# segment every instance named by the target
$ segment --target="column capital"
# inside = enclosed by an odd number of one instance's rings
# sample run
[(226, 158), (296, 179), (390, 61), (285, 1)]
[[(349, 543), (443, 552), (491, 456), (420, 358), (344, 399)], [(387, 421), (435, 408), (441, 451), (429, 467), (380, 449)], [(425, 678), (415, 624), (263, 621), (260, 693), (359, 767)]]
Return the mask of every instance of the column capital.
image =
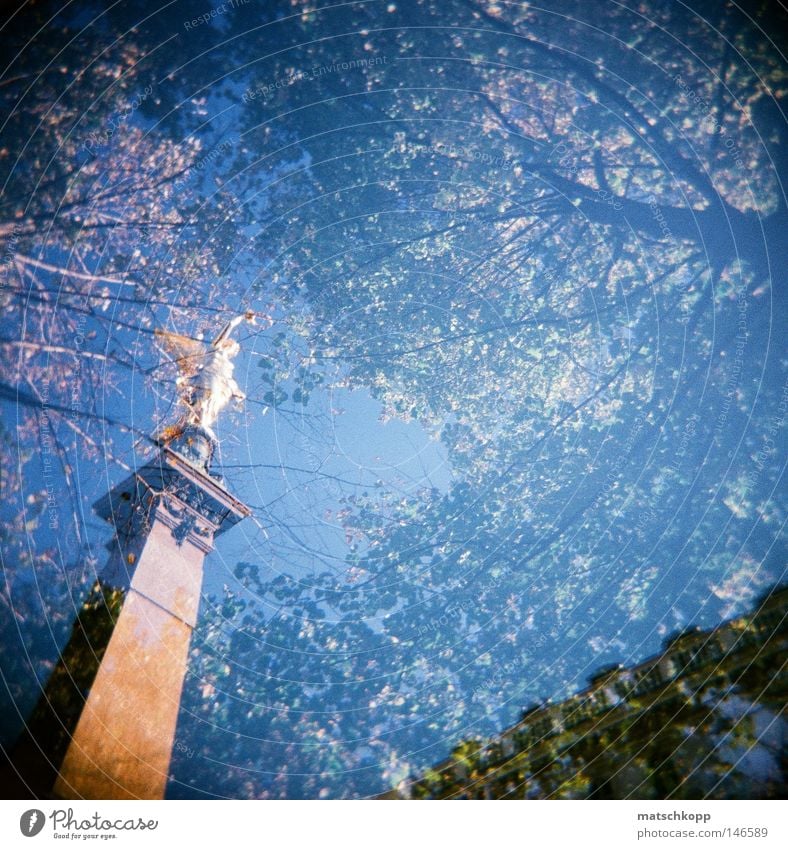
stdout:
[(229, 493), (217, 477), (170, 447), (163, 445), (153, 460), (130, 475), (94, 504), (96, 514), (114, 525), (118, 534), (125, 537), (137, 536), (149, 530), (155, 518), (170, 528), (179, 545), (188, 540), (206, 553), (211, 550), (213, 537), (223, 532), (251, 514), (251, 510), (242, 502)]

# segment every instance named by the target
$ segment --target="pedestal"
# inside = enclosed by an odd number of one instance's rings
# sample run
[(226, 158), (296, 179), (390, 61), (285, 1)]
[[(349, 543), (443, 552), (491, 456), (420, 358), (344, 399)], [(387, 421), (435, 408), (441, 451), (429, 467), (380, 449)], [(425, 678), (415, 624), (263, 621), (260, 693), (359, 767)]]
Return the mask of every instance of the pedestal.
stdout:
[(179, 446), (179, 451), (164, 446), (156, 459), (120, 484), (93, 507), (100, 516), (112, 523), (116, 531), (107, 568), (76, 623), (73, 634), (29, 725), (23, 745), (39, 768), (30, 790), (40, 796), (41, 785), (54, 778), (51, 795), (65, 799), (155, 799), (164, 797), (191, 637), (198, 611), (205, 555), (212, 550), (214, 537), (251, 513), (248, 508), (232, 496), (207, 469), (211, 454), (199, 437)]

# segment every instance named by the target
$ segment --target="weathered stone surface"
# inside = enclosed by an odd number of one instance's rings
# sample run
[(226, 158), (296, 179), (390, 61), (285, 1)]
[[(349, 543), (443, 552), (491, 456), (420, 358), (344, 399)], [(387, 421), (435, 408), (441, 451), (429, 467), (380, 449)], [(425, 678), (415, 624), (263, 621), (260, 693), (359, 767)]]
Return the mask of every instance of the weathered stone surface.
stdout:
[(123, 798), (163, 799), (192, 630), (189, 625), (133, 590), (129, 593), (64, 760), (54, 790), (62, 798), (118, 799)]
[(248, 515), (249, 511), (210, 476), (166, 448), (154, 463), (127, 479), (96, 506), (97, 512), (114, 523), (117, 531), (102, 583), (127, 591), (125, 600), (55, 781), (54, 795), (61, 798), (116, 799), (162, 799), (165, 790), (191, 636), (198, 612), (205, 554), (211, 550), (214, 534)]

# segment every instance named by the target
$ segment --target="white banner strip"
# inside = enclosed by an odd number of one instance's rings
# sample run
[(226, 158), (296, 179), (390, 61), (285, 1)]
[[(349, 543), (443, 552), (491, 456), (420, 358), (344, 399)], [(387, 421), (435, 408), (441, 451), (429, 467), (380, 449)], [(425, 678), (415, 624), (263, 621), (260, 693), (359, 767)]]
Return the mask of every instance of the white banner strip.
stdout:
[(283, 845), (375, 849), (400, 849), (411, 846), (486, 847), (581, 846), (585, 849), (630, 849), (637, 846), (670, 847), (675, 846), (788, 847), (784, 804), (770, 801), (679, 801), (675, 802), (595, 801), (388, 802), (384, 801), (333, 802), (281, 801), (50, 802), (0, 801), (0, 847), (37, 847), (69, 843), (169, 849), (191, 845), (202, 847), (216, 843), (222, 848), (250, 846)]

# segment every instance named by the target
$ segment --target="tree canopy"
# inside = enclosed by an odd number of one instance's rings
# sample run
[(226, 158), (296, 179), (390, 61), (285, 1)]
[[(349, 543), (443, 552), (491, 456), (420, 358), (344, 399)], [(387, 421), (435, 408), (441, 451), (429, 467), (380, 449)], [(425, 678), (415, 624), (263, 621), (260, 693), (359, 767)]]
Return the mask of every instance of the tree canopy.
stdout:
[[(196, 18), (192, 3), (24, 6), (4, 24), (10, 57), (0, 79), (5, 118), (0, 131), (3, 351), (3, 662), (13, 737), (102, 562), (107, 531), (89, 516), (92, 501), (154, 450), (150, 436), (174, 416), (176, 370), (154, 343), (157, 326), (202, 339), (244, 308), (271, 317), (243, 340), (244, 410), (225, 422), (217, 470), (254, 511), (254, 521), (220, 543), (194, 643), (169, 788), (173, 797), (355, 797), (377, 794), (441, 758), (462, 740), (494, 734), (534, 701), (568, 696), (601, 663), (639, 661), (677, 627), (709, 626), (740, 611), (784, 574), (786, 368), (778, 322), (785, 306), (785, 9), (772, 3), (504, 3), (470, 0), (314, 4), (294, 2), (228, 4), (221, 15)], [(393, 435), (421, 442), (406, 457)], [(381, 459), (364, 453), (378, 439)]]

